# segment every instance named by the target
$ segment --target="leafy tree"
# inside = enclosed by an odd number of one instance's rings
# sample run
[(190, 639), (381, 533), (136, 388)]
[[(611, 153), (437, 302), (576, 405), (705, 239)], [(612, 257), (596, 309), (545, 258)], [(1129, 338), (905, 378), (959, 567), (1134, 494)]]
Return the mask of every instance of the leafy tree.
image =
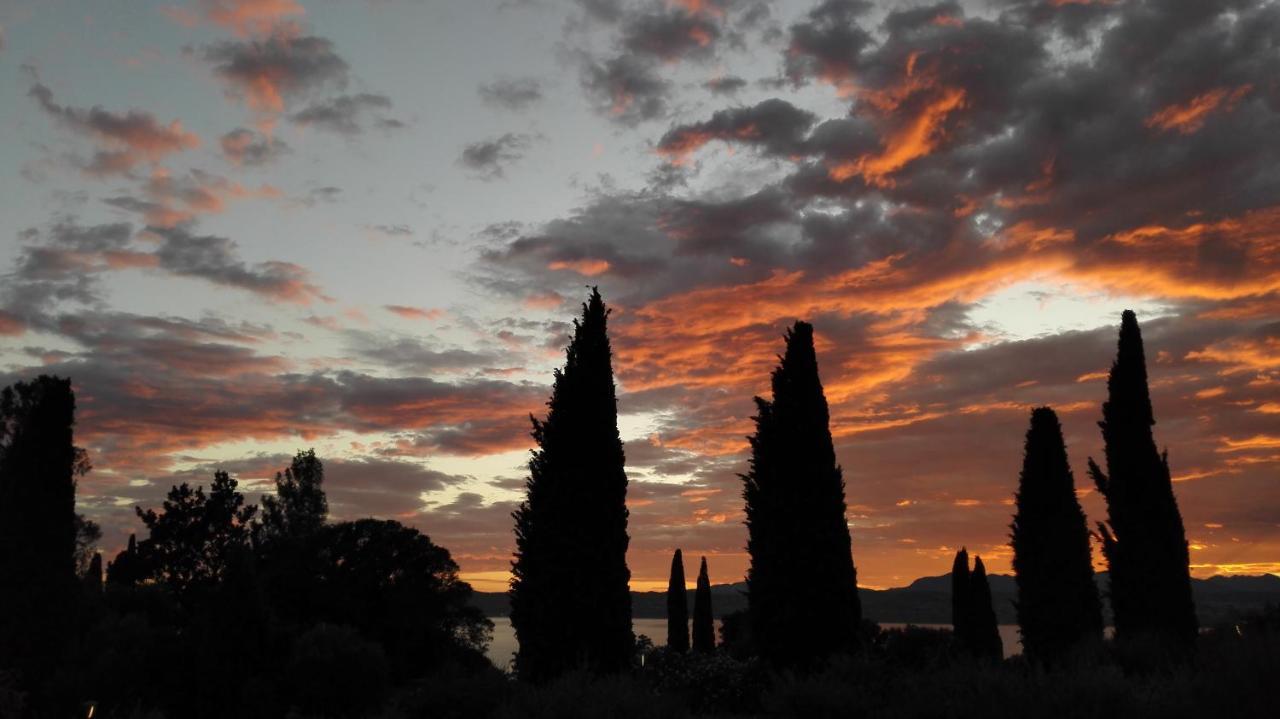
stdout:
[(76, 525), (76, 543), (75, 554), (76, 574), (83, 576), (88, 569), (96, 553), (95, 546), (102, 536), (101, 528), (97, 523), (77, 513), (75, 517)]
[(689, 651), (689, 632), (687, 594), (681, 549), (676, 549), (672, 559), (667, 596), (667, 646), (671, 651), (683, 653)]
[[(774, 665), (803, 667), (832, 654), (849, 651), (857, 645), (861, 613), (847, 521), (842, 471), (836, 460), (829, 425), (829, 411), (818, 372), (812, 325), (798, 321), (786, 334), (786, 350), (772, 376), (772, 400), (757, 398), (756, 432), (750, 439), (752, 452), (748, 474), (743, 475), (750, 564), (747, 579), (752, 635), (762, 657)], [(822, 628), (814, 627), (817, 616), (822, 618)]]
[(193, 588), (212, 586), (222, 579), (235, 553), (248, 549), (252, 518), (258, 508), (253, 505), (245, 505), (243, 495), (236, 490), (237, 482), (224, 471), (216, 471), (207, 496), (203, 487), (191, 488), (186, 482), (171, 488), (160, 512), (136, 508), (136, 512), (149, 532), (149, 537), (137, 548), (147, 572), (147, 579), (165, 584), (181, 596)]
[(711, 653), (715, 648), (715, 633), (713, 617), (711, 590), (706, 559), (702, 556), (696, 587), (694, 605), (692, 635), (694, 652)]
[(1011, 544), (1014, 553), (1013, 564), (1018, 589), (1017, 612), (1025, 656), (1053, 664), (1083, 645), (1100, 641), (1102, 633), (1101, 605), (1094, 579), (1087, 524), (1079, 503), (1058, 418), (1050, 407), (1034, 408), (1026, 438), (1024, 460), (1016, 496), (1016, 513), (1012, 524)]
[(323, 464), (313, 449), (298, 452), (287, 469), (275, 475), (276, 496), (267, 495), (262, 498), (262, 518), (263, 532), (267, 539), (287, 536), (303, 537), (315, 532), (326, 522), (328, 511), (327, 497), (322, 487), (324, 476)]
[(293, 712), (302, 716), (318, 718), (353, 719), (366, 716), (381, 703), (389, 682), (388, 662), (381, 647), (365, 638), (351, 627), (320, 624), (300, 636), (294, 644), (291, 657), (285, 671)]
[(1104, 440), (1107, 469), (1105, 473), (1090, 459), (1090, 472), (1108, 507), (1108, 522), (1097, 525), (1110, 571), (1110, 591), (1117, 641), (1134, 645), (1158, 645), (1161, 650), (1178, 654), (1191, 650), (1199, 629), (1190, 584), (1188, 543), (1173, 489), (1166, 453), (1158, 452), (1151, 429), (1155, 423), (1147, 380), (1143, 342), (1135, 314), (1127, 309), (1122, 316), (1117, 355), (1108, 378), (1108, 399), (1102, 406), (1103, 418), (1099, 423)]
[(974, 655), (984, 660), (997, 661), (1003, 658), (1003, 649), (993, 604), (991, 592), (984, 565), (980, 557), (975, 556), (973, 570), (969, 578), (969, 603), (970, 650)]
[(512, 568), (511, 619), (519, 644), (515, 667), (522, 679), (545, 680), (580, 666), (603, 672), (621, 671), (629, 666), (634, 646), (626, 553), (628, 542), (624, 453), (617, 427), (617, 405), (607, 327), (608, 309), (594, 288), (568, 345), (564, 370), (556, 372), (546, 421), (533, 420), (533, 437), (538, 445), (530, 461), (525, 500), (514, 513), (516, 550)]
[(30, 382), (20, 382), (0, 392), (0, 670), (13, 669), (21, 686), (31, 693), (31, 705), (55, 711), (44, 685), (68, 641), (69, 619), (79, 595), (77, 580), (77, 516), (75, 512), (76, 479), (89, 468), (83, 451), (75, 447), (73, 435), (75, 399), (70, 380), (43, 375)]
[(365, 637), (382, 645), (399, 680), (419, 676), (423, 670), (446, 663), (467, 663), (484, 666), (487, 662), (482, 653), (493, 626), (471, 603), (471, 586), (458, 578), (458, 568), (447, 549), (437, 545), (419, 531), (390, 520), (364, 519), (329, 525), (320, 530), (320, 554), (317, 570), (319, 621), (354, 627)]
[(971, 613), (969, 608), (970, 590), (970, 583), (969, 562), (967, 549), (963, 547), (955, 555), (951, 576), (951, 596), (953, 635), (960, 646), (967, 648), (972, 645)]

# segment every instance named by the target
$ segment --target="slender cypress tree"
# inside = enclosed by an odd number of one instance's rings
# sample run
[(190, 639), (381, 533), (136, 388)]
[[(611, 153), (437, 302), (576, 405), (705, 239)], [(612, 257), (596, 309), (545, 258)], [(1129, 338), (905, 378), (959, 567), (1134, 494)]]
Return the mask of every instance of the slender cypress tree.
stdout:
[(753, 635), (762, 657), (776, 666), (806, 667), (830, 655), (855, 648), (861, 613), (847, 520), (842, 471), (836, 460), (829, 425), (829, 413), (818, 371), (811, 324), (798, 321), (786, 334), (786, 350), (772, 376), (772, 400), (757, 399), (756, 432), (750, 439), (752, 452), (748, 474), (743, 475), (750, 564), (747, 577), (749, 608)]
[(967, 648), (971, 645), (970, 613), (969, 609), (970, 587), (969, 563), (967, 549), (963, 547), (955, 555), (951, 576), (951, 596), (953, 635), (957, 643), (961, 646)]
[(694, 652), (709, 653), (714, 651), (716, 642), (712, 606), (711, 589), (706, 559), (702, 556), (696, 587), (694, 604), (692, 636)]
[(971, 629), (970, 650), (974, 655), (982, 659), (998, 661), (1003, 658), (1003, 648), (985, 567), (980, 557), (975, 556), (973, 570), (969, 578), (969, 625)]
[(75, 511), (76, 477), (88, 468), (82, 451), (73, 445), (75, 402), (70, 380), (43, 375), (30, 382), (20, 382), (0, 392), (0, 666), (16, 672), (23, 688), (32, 693), (33, 705), (54, 711), (42, 683), (49, 677), (64, 648), (76, 600), (81, 596), (76, 573), (77, 517)]
[(681, 549), (676, 549), (673, 556), (667, 593), (667, 647), (672, 651), (683, 653), (689, 651), (689, 632), (687, 594)]
[(1033, 659), (1054, 664), (1081, 645), (1098, 642), (1102, 635), (1101, 605), (1094, 579), (1087, 523), (1076, 496), (1073, 479), (1058, 418), (1050, 407), (1034, 408), (1026, 438), (1024, 460), (1016, 496), (1016, 513), (1012, 524), (1011, 543), (1018, 591), (1017, 610), (1024, 654)]
[(519, 645), (515, 668), (522, 678), (540, 681), (580, 666), (602, 672), (619, 671), (629, 666), (634, 647), (626, 554), (628, 543), (624, 453), (617, 427), (617, 405), (607, 327), (608, 312), (597, 290), (593, 289), (568, 347), (564, 370), (556, 372), (546, 421), (533, 420), (533, 436), (538, 445), (530, 461), (525, 500), (514, 513), (516, 552), (512, 566), (511, 619)]
[(141, 565), (141, 560), (137, 547), (135, 534), (130, 534), (126, 549), (117, 554), (116, 558), (107, 564), (106, 581), (109, 585), (121, 587), (134, 587), (142, 580), (146, 572)]
[(104, 575), (103, 570), (102, 557), (101, 553), (95, 553), (90, 561), (89, 567), (82, 578), (85, 587), (91, 594), (98, 594), (102, 592)]
[(1105, 445), (1106, 473), (1090, 459), (1090, 472), (1108, 507), (1108, 522), (1098, 524), (1110, 575), (1110, 592), (1118, 642), (1158, 647), (1177, 655), (1191, 649), (1199, 629), (1190, 584), (1188, 547), (1181, 515), (1174, 495), (1166, 453), (1159, 453), (1151, 429), (1155, 422), (1147, 380), (1143, 343), (1135, 314), (1127, 309), (1122, 316), (1117, 355), (1108, 379), (1108, 400), (1102, 405), (1103, 420), (1099, 422)]

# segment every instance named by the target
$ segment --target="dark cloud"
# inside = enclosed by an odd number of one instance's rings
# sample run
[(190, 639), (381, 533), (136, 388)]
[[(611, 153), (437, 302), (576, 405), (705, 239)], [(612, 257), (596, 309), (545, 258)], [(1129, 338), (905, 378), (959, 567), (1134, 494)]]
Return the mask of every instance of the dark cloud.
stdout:
[[(364, 130), (360, 120), (363, 115), (393, 107), (390, 98), (379, 94), (362, 93), (354, 95), (343, 95), (312, 104), (292, 115), (289, 119), (298, 124), (350, 136), (358, 134)], [(404, 126), (400, 121), (384, 117), (375, 117), (374, 122), (384, 129), (394, 129)]]
[(220, 139), (220, 145), (224, 156), (231, 164), (246, 166), (259, 166), (271, 163), (290, 152), (289, 146), (281, 139), (241, 127), (224, 134)]
[(707, 143), (714, 140), (726, 140), (748, 145), (757, 145), (767, 154), (783, 157), (804, 154), (806, 135), (817, 119), (814, 114), (798, 108), (783, 100), (774, 98), (750, 107), (741, 107), (716, 111), (708, 121), (673, 127), (659, 141), (657, 147), (659, 152), (681, 161)]
[(210, 235), (195, 235), (184, 229), (151, 227), (147, 230), (163, 240), (154, 253), (162, 269), (176, 275), (202, 279), (214, 284), (243, 289), (275, 300), (307, 304), (324, 297), (319, 288), (310, 282), (309, 273), (299, 265), (281, 261), (270, 261), (249, 265), (238, 257), (236, 242), (228, 238)]
[(270, 112), (282, 112), (288, 100), (327, 87), (345, 87), (347, 80), (348, 64), (334, 52), (332, 41), (322, 37), (298, 35), (286, 28), (280, 28), (267, 37), (256, 39), (225, 41), (206, 46), (203, 51), (204, 58), (214, 66), (214, 71), (229, 83), (234, 93), (253, 109)]
[(449, 372), (476, 372), (498, 361), (498, 353), (457, 348), (441, 348), (432, 343), (415, 337), (391, 335), (385, 332), (371, 332), (360, 330), (346, 330), (344, 333), (350, 355), (360, 359), (400, 373), (435, 376)]
[(703, 15), (689, 12), (683, 8), (676, 6), (650, 12), (641, 12), (628, 17), (622, 27), (621, 46), (631, 55), (654, 57), (666, 61), (682, 59), (704, 59), (712, 55), (721, 32), (719, 25), (714, 19)]
[(498, 137), (469, 144), (462, 151), (458, 161), (463, 166), (475, 172), (480, 179), (489, 180), (502, 178), (506, 169), (523, 158), (526, 152), (531, 146), (535, 138), (531, 135), (507, 133)]
[(478, 93), (481, 99), (488, 105), (514, 111), (523, 110), (543, 100), (543, 92), (541, 84), (536, 78), (528, 77), (520, 78), (501, 78), (478, 87)]
[(714, 78), (704, 83), (705, 87), (714, 94), (719, 95), (732, 95), (745, 88), (748, 84), (746, 80), (740, 77), (732, 75), (727, 75)]
[(200, 146), (200, 139), (196, 134), (185, 131), (180, 121), (175, 120), (167, 125), (160, 123), (152, 114), (138, 110), (132, 110), (124, 114), (113, 113), (97, 106), (87, 110), (59, 105), (54, 101), (52, 90), (37, 81), (29, 89), (28, 95), (36, 100), (44, 111), (59, 121), (63, 126), (92, 139), (101, 148), (88, 163), (82, 165), (82, 169), (88, 174), (96, 176), (127, 173), (140, 162), (156, 162), (168, 155)]
[(376, 224), (374, 225), (365, 225), (365, 229), (390, 238), (410, 237), (414, 235), (414, 231), (409, 225), (403, 224)]
[(603, 61), (584, 58), (581, 72), (581, 85), (597, 112), (622, 125), (634, 126), (644, 121), (663, 118), (667, 113), (671, 90), (671, 84), (662, 78), (658, 66), (651, 60), (632, 55), (622, 55)]

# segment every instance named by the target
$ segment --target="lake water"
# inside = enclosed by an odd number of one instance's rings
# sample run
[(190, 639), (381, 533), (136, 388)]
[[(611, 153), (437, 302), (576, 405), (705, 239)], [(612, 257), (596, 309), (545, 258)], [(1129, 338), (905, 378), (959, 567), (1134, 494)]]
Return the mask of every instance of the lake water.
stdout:
[[(489, 658), (500, 668), (509, 670), (512, 657), (517, 648), (514, 630), (508, 617), (489, 617), (494, 624), (493, 637), (487, 651)], [(650, 638), (656, 646), (665, 645), (666, 633), (666, 620), (661, 618), (633, 618), (633, 631), (638, 635), (642, 634)], [(999, 629), (1006, 658), (1020, 653), (1021, 649), (1019, 629), (1016, 625), (1000, 625)], [(950, 625), (928, 624), (920, 624), (921, 627), (950, 629)], [(900, 628), (907, 625), (886, 623), (880, 626), (887, 628)], [(716, 620), (717, 638), (719, 635), (720, 621)]]

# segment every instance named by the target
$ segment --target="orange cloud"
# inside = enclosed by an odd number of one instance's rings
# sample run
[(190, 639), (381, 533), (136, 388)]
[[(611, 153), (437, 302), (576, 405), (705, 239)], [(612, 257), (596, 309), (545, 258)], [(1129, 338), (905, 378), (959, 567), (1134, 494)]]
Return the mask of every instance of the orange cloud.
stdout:
[(575, 260), (561, 260), (553, 261), (548, 264), (548, 269), (555, 271), (560, 270), (567, 270), (575, 272), (581, 275), (591, 277), (603, 274), (609, 271), (611, 267), (609, 261), (598, 259), (579, 259)]
[(1252, 90), (1252, 85), (1246, 84), (1235, 88), (1216, 88), (1195, 97), (1183, 104), (1173, 104), (1165, 107), (1148, 117), (1144, 123), (1146, 127), (1164, 131), (1176, 131), (1182, 134), (1192, 134), (1203, 126), (1208, 116), (1221, 106), (1224, 112), (1231, 112), (1239, 101)]
[(422, 308), (400, 305), (385, 305), (384, 309), (397, 315), (405, 319), (416, 320), (435, 320), (443, 317), (445, 311), (434, 308)]
[(238, 35), (246, 36), (252, 33), (267, 34), (284, 19), (305, 14), (304, 8), (294, 0), (200, 0), (200, 4), (208, 20), (216, 24), (229, 28)]

